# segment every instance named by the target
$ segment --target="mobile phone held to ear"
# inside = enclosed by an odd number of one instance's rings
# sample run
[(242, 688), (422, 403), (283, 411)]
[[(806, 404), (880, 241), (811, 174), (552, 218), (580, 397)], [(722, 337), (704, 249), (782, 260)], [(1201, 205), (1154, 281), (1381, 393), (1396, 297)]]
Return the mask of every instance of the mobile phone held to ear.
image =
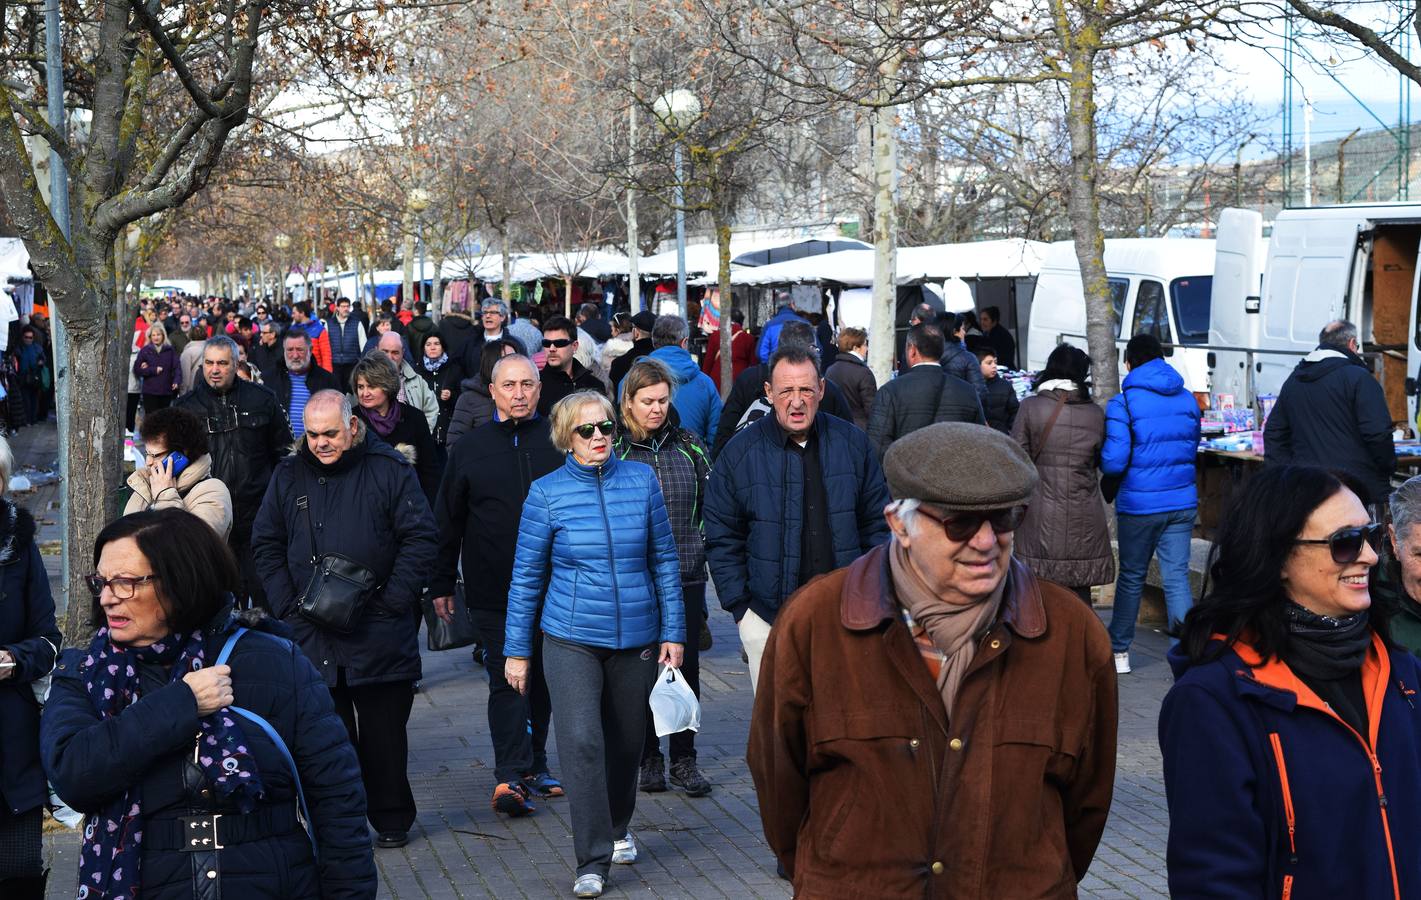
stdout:
[(183, 454), (177, 451), (172, 451), (164, 458), (171, 462), (171, 471), (172, 477), (177, 478), (186, 467), (190, 464), (190, 460)]

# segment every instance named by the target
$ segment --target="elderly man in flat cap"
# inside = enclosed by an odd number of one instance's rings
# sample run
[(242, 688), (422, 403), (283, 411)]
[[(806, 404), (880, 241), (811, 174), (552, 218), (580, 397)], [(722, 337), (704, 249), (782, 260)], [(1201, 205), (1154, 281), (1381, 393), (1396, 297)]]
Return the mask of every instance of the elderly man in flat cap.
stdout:
[(893, 500), (885, 510), (892, 541), (800, 590), (784, 608), (768, 638), (747, 753), (768, 841), (800, 897), (950, 898), (1073, 897), (1098, 845), (1110, 806), (1116, 753), (1117, 690), (1109, 639), (1099, 620), (1071, 591), (1038, 579), (1012, 555), (1013, 534), (1038, 482), (1036, 469), (1020, 446), (1002, 433), (974, 424), (941, 423), (918, 430), (893, 444), (883, 461)]

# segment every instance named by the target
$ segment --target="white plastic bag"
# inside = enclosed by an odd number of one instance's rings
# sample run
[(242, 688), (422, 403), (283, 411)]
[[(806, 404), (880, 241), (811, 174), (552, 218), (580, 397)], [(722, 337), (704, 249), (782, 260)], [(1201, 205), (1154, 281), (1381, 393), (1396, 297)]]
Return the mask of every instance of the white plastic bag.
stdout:
[(698, 700), (678, 669), (668, 666), (664, 666), (651, 692), (649, 702), (653, 717), (656, 735), (661, 737), (683, 731), (698, 731), (700, 723), (700, 709)]

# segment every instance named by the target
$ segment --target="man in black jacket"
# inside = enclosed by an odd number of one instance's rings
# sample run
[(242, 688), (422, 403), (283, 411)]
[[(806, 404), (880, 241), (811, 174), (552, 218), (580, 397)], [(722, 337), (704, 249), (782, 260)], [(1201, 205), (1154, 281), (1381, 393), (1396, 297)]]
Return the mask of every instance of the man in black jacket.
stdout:
[(193, 390), (179, 398), (176, 404), (197, 416), (206, 424), (212, 461), (211, 476), (225, 483), (232, 496), (234, 517), (228, 540), (241, 570), (244, 592), (256, 606), (266, 606), (266, 596), (253, 564), (251, 545), (252, 526), (276, 463), (291, 450), (292, 436), (285, 413), (275, 393), (261, 385), (237, 378), (238, 345), (229, 337), (218, 334), (204, 342), (201, 376)]
[(274, 392), (285, 410), (292, 432), (299, 437), (304, 431), (304, 410), (309, 398), (322, 390), (350, 391), (350, 386), (339, 382), (336, 375), (312, 364), (312, 345), (310, 335), (301, 330), (288, 330), (281, 340), (285, 364), (265, 379), (264, 384)]
[[(282, 461), (272, 477), (253, 529), (253, 551), (274, 615), (293, 629), (303, 651), (322, 675), (357, 752), (368, 801), (367, 817), (377, 834), (377, 846), (391, 848), (405, 845), (417, 811), (407, 775), (408, 746), (406, 728), (413, 701), (413, 683), (422, 676), (418, 641), (420, 601), (436, 551), (433, 518), (412, 466), (400, 453), (382, 441), (369, 438), (347, 397), (334, 390), (314, 394), (306, 408), (306, 433), (295, 455)], [(359, 562), (373, 573), (376, 586), (349, 633), (323, 627), (300, 613), (295, 603), (312, 579), (312, 559), (334, 552)]]
[(588, 390), (606, 394), (606, 387), (593, 373), (574, 358), (579, 346), (577, 328), (569, 319), (559, 316), (549, 317), (543, 328), (543, 347), (547, 352), (547, 361), (543, 371), (540, 396), (537, 402), (539, 415), (548, 416), (556, 402), (577, 391)]
[[(271, 321), (266, 321), (259, 324), (259, 338), (257, 343), (249, 348), (247, 354), (249, 363), (257, 369), (264, 385), (270, 387), (284, 367), (283, 355), (279, 331), (275, 323)], [(183, 387), (190, 388), (190, 384)]]
[(943, 334), (935, 325), (924, 323), (911, 327), (906, 336), (905, 355), (910, 368), (878, 391), (867, 431), (880, 460), (894, 441), (918, 429), (940, 422), (961, 422), (986, 424), (981, 402), (971, 385), (944, 370), (940, 362), (944, 344)]
[[(717, 456), (737, 431), (752, 424), (772, 409), (765, 393), (770, 380), (768, 362), (745, 369), (735, 380), (729, 396), (725, 401), (714, 439), (712, 455)], [(839, 386), (832, 381), (825, 380), (818, 410), (853, 423), (853, 412)], [(806, 322), (788, 321), (781, 327), (777, 346), (783, 346), (786, 342), (808, 348), (818, 361), (813, 327)]]
[(1302, 360), (1285, 382), (1264, 430), (1266, 462), (1316, 466), (1348, 472), (1364, 485), (1370, 495), (1361, 498), (1365, 504), (1385, 504), (1390, 490), (1390, 478), (1397, 464), (1392, 435), (1393, 423), (1383, 390), (1360, 355), (1357, 326), (1340, 319), (1330, 323), (1320, 332), (1318, 348)]
[(651, 333), (656, 317), (653, 313), (644, 310), (631, 317), (633, 342), (631, 350), (614, 359), (609, 368), (609, 376), (614, 396), (619, 395), (620, 383), (637, 359), (648, 355), (654, 350)]
[(494, 748), (496, 784), (492, 799), (493, 809), (511, 816), (523, 816), (536, 810), (530, 795), (561, 796), (561, 787), (550, 774), (545, 750), (552, 708), (539, 657), (540, 641), (535, 644), (528, 695), (522, 694), (504, 679), (504, 647), (508, 592), (511, 581), (522, 508), (533, 481), (561, 467), (564, 457), (552, 444), (549, 419), (536, 414), (540, 386), (537, 368), (527, 357), (510, 354), (495, 364), (490, 391), (497, 413), (496, 419), (465, 434), (452, 448), (434, 509), (440, 545), (430, 588), (437, 614), (452, 621), (461, 551), (466, 605), (485, 650), (484, 665), (490, 684), (487, 713)]

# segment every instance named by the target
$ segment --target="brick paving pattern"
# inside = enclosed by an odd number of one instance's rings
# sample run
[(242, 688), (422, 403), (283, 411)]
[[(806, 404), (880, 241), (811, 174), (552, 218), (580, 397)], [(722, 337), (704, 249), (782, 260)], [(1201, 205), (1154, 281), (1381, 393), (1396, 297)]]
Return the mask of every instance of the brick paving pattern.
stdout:
[[(425, 677), (409, 723), (411, 777), (420, 812), (408, 847), (375, 851), (381, 875), (380, 897), (396, 900), (568, 897), (575, 872), (566, 800), (543, 801), (536, 816), (513, 821), (490, 810), (494, 763), (485, 720), (486, 678), (464, 650), (424, 654)], [(743, 763), (752, 695), (734, 624), (712, 601), (715, 648), (702, 656), (703, 728), (697, 741), (700, 765), (716, 789), (710, 797), (691, 800), (676, 792), (640, 796), (634, 824), (642, 856), (634, 866), (613, 866), (607, 898), (789, 898), (789, 885), (776, 877), (774, 858), (763, 841), (752, 782)], [(1160, 702), (1170, 683), (1163, 636), (1142, 627), (1133, 653), (1135, 672), (1122, 678), (1118, 770), (1114, 803), (1104, 839), (1080, 895), (1102, 899), (1167, 897), (1165, 874), (1166, 809), (1155, 730)], [(49, 893), (51, 900), (74, 897), (78, 834), (64, 833), (48, 837), (45, 849), (54, 870)], [(48, 467), (54, 443), (38, 429), (26, 429), (14, 440), (18, 460)], [(41, 516), (54, 520), (52, 487), (16, 497)], [(58, 539), (56, 526), (42, 522), (40, 541)], [(559, 772), (553, 739), (549, 746), (554, 773)]]

